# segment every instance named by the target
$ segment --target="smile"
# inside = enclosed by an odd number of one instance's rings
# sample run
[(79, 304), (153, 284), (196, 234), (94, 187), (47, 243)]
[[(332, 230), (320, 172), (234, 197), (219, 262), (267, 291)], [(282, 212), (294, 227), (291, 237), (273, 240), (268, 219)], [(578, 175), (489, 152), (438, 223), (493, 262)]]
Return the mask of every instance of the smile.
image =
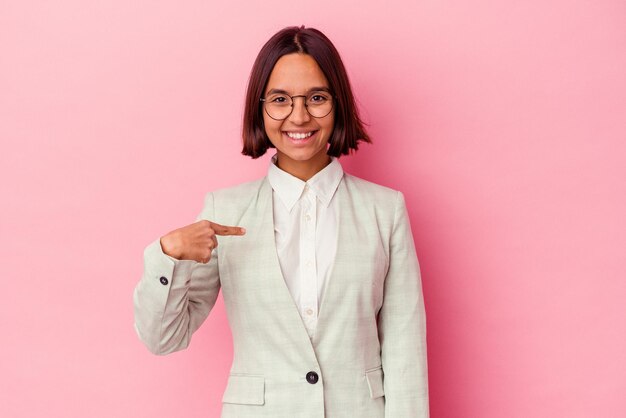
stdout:
[(309, 137), (315, 133), (315, 131), (309, 131), (311, 132), (303, 133), (285, 132), (287, 136), (288, 136), (293, 139), (301, 139), (299, 140), (305, 139)]

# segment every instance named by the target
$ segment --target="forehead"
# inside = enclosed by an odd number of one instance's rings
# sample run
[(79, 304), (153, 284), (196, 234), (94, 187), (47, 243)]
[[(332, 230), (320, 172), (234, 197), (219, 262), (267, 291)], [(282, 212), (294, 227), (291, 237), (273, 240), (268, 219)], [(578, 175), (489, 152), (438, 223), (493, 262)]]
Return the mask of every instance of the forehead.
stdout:
[(314, 86), (324, 86), (328, 87), (328, 82), (321, 69), (313, 57), (307, 54), (297, 53), (293, 53), (282, 56), (276, 63), (271, 73), (265, 90), (276, 89), (284, 90), (291, 93), (299, 93), (304, 92)]

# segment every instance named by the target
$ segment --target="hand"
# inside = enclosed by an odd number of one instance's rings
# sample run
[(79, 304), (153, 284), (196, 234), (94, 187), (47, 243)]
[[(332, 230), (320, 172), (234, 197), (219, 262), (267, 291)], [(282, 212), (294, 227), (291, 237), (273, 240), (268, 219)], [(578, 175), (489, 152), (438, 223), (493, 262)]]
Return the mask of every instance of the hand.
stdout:
[(193, 260), (200, 263), (206, 263), (210, 260), (212, 250), (218, 246), (216, 235), (224, 236), (233, 235), (245, 235), (245, 229), (241, 227), (231, 226), (225, 226), (206, 220), (200, 220), (200, 221), (172, 231), (159, 239), (164, 253), (179, 260)]

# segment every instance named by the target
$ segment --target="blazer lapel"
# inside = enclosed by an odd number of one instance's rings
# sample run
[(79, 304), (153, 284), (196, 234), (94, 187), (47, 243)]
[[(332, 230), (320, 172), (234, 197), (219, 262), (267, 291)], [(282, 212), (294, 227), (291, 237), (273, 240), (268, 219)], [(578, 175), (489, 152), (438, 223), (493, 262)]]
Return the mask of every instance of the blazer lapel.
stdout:
[[(262, 216), (261, 247), (267, 249), (267, 256), (271, 261), (271, 268), (274, 273), (269, 275), (270, 284), (276, 291), (276, 298), (279, 305), (291, 307), (285, 313), (287, 321), (298, 323), (297, 329), (300, 334), (315, 346), (325, 332), (329, 331), (333, 324), (333, 311), (342, 303), (342, 295), (346, 290), (345, 286), (349, 284), (347, 278), (352, 277), (354, 268), (353, 261), (357, 258), (355, 253), (359, 251), (358, 242), (367, 242), (367, 235), (359, 225), (359, 221), (355, 216), (357, 212), (354, 207), (355, 199), (350, 197), (350, 193), (343, 178), (339, 184), (334, 199), (338, 199), (339, 208), (338, 213), (337, 249), (330, 273), (325, 284), (318, 314), (318, 320), (314, 337), (310, 339), (303, 323), (297, 306), (290, 293), (281, 270), (275, 243), (272, 189), (266, 177), (260, 191), (259, 201), (263, 202), (261, 206)], [(333, 329), (333, 332), (341, 332), (341, 329)]]
[[(338, 199), (339, 208), (336, 252), (329, 276), (325, 284), (318, 314), (318, 320), (315, 333), (312, 341), (315, 346), (324, 334), (333, 323), (333, 309), (341, 303), (341, 295), (345, 290), (343, 280), (350, 272), (352, 255), (354, 250), (353, 240), (358, 236), (357, 232), (358, 230), (354, 217), (349, 214), (353, 212), (344, 179), (342, 179), (335, 194), (334, 199)], [(341, 332), (340, 328), (336, 331)]]

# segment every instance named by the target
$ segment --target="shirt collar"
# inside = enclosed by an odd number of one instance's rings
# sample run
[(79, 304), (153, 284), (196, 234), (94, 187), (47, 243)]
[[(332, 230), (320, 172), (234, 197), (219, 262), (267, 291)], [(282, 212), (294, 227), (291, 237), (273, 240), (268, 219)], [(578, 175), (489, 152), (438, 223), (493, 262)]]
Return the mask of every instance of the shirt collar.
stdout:
[(279, 168), (276, 164), (277, 158), (277, 153), (271, 159), (268, 171), (268, 179), (273, 189), (287, 209), (290, 213), (295, 204), (301, 196), (306, 184), (313, 191), (319, 200), (327, 207), (330, 203), (343, 176), (343, 170), (339, 160), (335, 157), (331, 156), (331, 163), (326, 166), (307, 181), (305, 182)]

